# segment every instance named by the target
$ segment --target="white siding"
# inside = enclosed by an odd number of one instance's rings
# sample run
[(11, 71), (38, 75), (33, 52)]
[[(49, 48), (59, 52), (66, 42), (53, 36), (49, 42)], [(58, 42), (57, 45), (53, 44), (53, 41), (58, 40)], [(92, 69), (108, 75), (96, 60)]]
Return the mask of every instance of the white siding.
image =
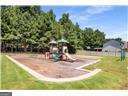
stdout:
[(120, 51), (120, 49), (112, 46), (107, 46), (103, 48), (102, 51), (115, 52), (116, 50), (116, 52)]

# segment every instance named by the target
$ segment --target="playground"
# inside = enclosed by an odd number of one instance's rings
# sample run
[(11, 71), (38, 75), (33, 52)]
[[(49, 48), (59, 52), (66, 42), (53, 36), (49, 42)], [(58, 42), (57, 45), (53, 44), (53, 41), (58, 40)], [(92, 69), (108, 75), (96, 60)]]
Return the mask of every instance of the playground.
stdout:
[[(40, 54), (26, 54), (28, 53), (20, 54), (11, 54), (7, 53), (9, 54), (2, 54), (2, 58), (1, 75), (2, 79), (1, 80), (2, 83), (1, 88), (4, 89), (46, 89), (127, 89), (127, 81), (126, 76), (127, 78), (127, 72), (126, 67), (128, 63), (127, 62), (128, 59), (127, 57), (125, 61), (121, 62), (119, 57), (107, 56), (103, 56), (100, 60), (99, 62), (88, 65), (90, 64), (85, 64), (89, 66), (82, 66), (82, 68), (78, 67), (81, 69), (86, 71), (86, 72), (83, 79), (75, 81), (59, 83), (51, 82), (52, 81), (49, 82), (45, 80), (42, 80), (35, 78), (21, 67), (17, 65), (17, 62), (14, 62), (8, 58), (6, 57), (8, 56), (19, 62), (23, 65), (23, 60), (19, 61), (15, 58), (27, 57), (23, 59), (26, 59), (31, 58), (33, 61), (32, 63), (36, 65), (34, 68), (38, 68), (36, 70), (40, 68), (37, 67), (37, 61), (40, 60), (42, 61), (39, 65), (44, 66), (50, 65), (48, 69), (47, 67), (41, 68), (44, 69), (50, 72), (52, 66), (55, 69), (57, 65), (57, 63), (60, 64), (61, 67), (63, 64), (62, 62), (73, 64), (76, 62), (70, 62), (60, 61), (56, 62), (52, 61), (52, 59), (48, 60), (44, 58), (45, 61), (43, 62), (42, 55)], [(90, 58), (95, 60), (98, 59), (96, 56), (78, 55), (70, 55), (73, 57), (79, 57), (79, 59), (85, 58), (87, 61)], [(90, 73), (89, 71), (93, 71), (95, 68), (100, 69), (102, 70), (98, 73), (88, 78), (84, 78)], [(57, 81), (60, 81), (65, 78), (63, 78), (59, 76), (62, 71), (63, 73), (66, 67), (62, 67), (65, 68), (58, 74), (55, 75), (59, 75), (54, 78), (59, 80)], [(45, 72), (45, 74), (43, 73), (44, 76), (48, 78), (48, 74), (47, 77)], [(75, 77), (78, 77), (79, 74), (75, 74)], [(51, 62), (55, 64), (53, 64), (47, 63), (47, 62)], [(68, 66), (70, 65), (66, 65), (64, 66)], [(73, 72), (71, 73), (74, 73), (74, 69)], [(71, 78), (67, 78), (70, 79), (71, 81)], [(35, 61), (36, 63), (36, 64), (34, 63)], [(29, 63), (24, 63), (27, 64)], [(30, 67), (30, 62), (29, 65)], [(67, 73), (70, 71), (66, 72)]]
[[(91, 87), (86, 89), (94, 89), (94, 86), (97, 88), (117, 88), (117, 85), (119, 89), (123, 89), (127, 88), (127, 81), (125, 79), (125, 75), (122, 76), (121, 74), (124, 74), (126, 70), (125, 71), (126, 67), (121, 63), (127, 64), (125, 60), (118, 57), (93, 56), (78, 54), (70, 54), (68, 50), (68, 45), (67, 47), (68, 42), (64, 38), (60, 38), (62, 39), (57, 41), (53, 40), (52, 39), (49, 43), (49, 47), (50, 45), (49, 51), (45, 52), (44, 54), (40, 53), (6, 53), (4, 57), (5, 62), (9, 62), (11, 63), (2, 64), (3, 70), (2, 76), (4, 76), (2, 81), (3, 83), (2, 88), (10, 88), (10, 86), (14, 87), (14, 89), (20, 88), (30, 88), (28, 89), (34, 88), (41, 89), (39, 88), (54, 89), (58, 89), (58, 86), (64, 86), (64, 88), (68, 89), (72, 89), (76, 88), (79, 89), (88, 87)], [(30, 81), (35, 83), (35, 85), (28, 83), (29, 85), (24, 84), (24, 79), (26, 82)], [(120, 84), (116, 82), (114, 86), (113, 83), (116, 80), (121, 80), (121, 82), (126, 82), (126, 83), (122, 83)], [(115, 77), (115, 70), (121, 70), (122, 67), (125, 70), (120, 73), (120, 71), (117, 71), (117, 75)], [(112, 86), (108, 86), (108, 81), (111, 81)], [(8, 81), (11, 81), (11, 85), (9, 86), (7, 85)], [(42, 82), (46, 82), (42, 85), (46, 84), (46, 86), (41, 86)], [(12, 76), (16, 76), (13, 81)], [(19, 86), (19, 82), (23, 82), (20, 85), (22, 86)], [(51, 88), (50, 86), (57, 87), (55, 88)], [(74, 82), (78, 82), (77, 86)], [(103, 84), (100, 82), (104, 82), (103, 86), (100, 86)], [(68, 88), (67, 84), (69, 84), (70, 88)], [(93, 86), (93, 81), (96, 85)], [(8, 77), (6, 81), (5, 80), (6, 77)], [(18, 81), (17, 83), (16, 79), (20, 80)], [(88, 82), (87, 86), (85, 82)], [(13, 85), (13, 83), (15, 83), (15, 87)], [(113, 78), (111, 77), (115, 78), (117, 79), (111, 79)], [(90, 85), (88, 85), (88, 84), (92, 84)], [(78, 87), (81, 86), (81, 88)], [(12, 69), (15, 68), (14, 70)], [(25, 72), (20, 72), (23, 71)], [(9, 75), (12, 74), (14, 75)], [(52, 84), (54, 85), (49, 85)], [(67, 85), (62, 85), (65, 84)]]
[[(45, 59), (44, 55), (38, 54), (34, 55), (37, 57), (35, 57), (29, 54), (9, 54), (10, 57), (24, 65), (38, 73), (46, 77), (50, 78), (54, 78), (58, 79), (59, 78), (69, 78), (76, 77), (78, 76), (87, 74), (91, 72), (91, 70), (88, 70), (80, 68), (79, 67), (83, 66), (83, 67), (87, 65), (88, 64), (90, 65), (97, 62), (97, 59), (91, 59), (90, 57), (88, 58), (82, 57), (80, 58), (79, 56), (79, 60), (77, 60), (74, 62), (61, 61), (55, 62), (51, 60)], [(75, 56), (75, 58), (78, 58), (78, 56)]]
[[(54, 40), (53, 40), (49, 43), (50, 45), (50, 51), (45, 53), (46, 54), (30, 54), (22, 53), (16, 54), (12, 53), (7, 56), (7, 57), (15, 63), (17, 64), (17, 62), (20, 63), (21, 67), (24, 69), (25, 66), (26, 67), (30, 69), (25, 71), (27, 71), (31, 74), (33, 75), (33, 73), (28, 71), (31, 70), (35, 72), (35, 74), (39, 74), (41, 76), (47, 77), (49, 79), (53, 78), (56, 79), (57, 82), (59, 78), (65, 78), (68, 80), (63, 80), (64, 82), (68, 81), (72, 81), (67, 79), (73, 79), (73, 80), (73, 81), (77, 80), (86, 79), (84, 78), (90, 77), (94, 75), (99, 72), (100, 72), (100, 68), (99, 70), (93, 69), (95, 70), (90, 70), (82, 69), (83, 67), (91, 65), (96, 63), (99, 62), (100, 59), (97, 57), (92, 56), (90, 57), (83, 56), (77, 55), (72, 55), (68, 53), (68, 49), (66, 44), (69, 43), (64, 39), (62, 37), (62, 39), (58, 41), (58, 43)], [(80, 79), (74, 79), (75, 77), (79, 77)], [(80, 77), (78, 76), (83, 76), (85, 77)], [(40, 78), (39, 76), (39, 78), (37, 77), (39, 80)], [(22, 67), (23, 64), (24, 67)], [(55, 81), (54, 79), (53, 83)], [(52, 80), (51, 81), (52, 83)]]
[[(99, 29), (100, 25), (96, 28), (90, 28), (93, 26), (86, 24), (81, 26), (81, 20), (76, 21), (76, 25), (70, 16), (72, 16), (72, 12), (67, 13), (60, 11), (62, 14), (57, 21), (58, 15), (52, 9), (46, 12), (41, 6), (3, 6), (1, 11), (2, 13), (1, 17), (2, 23), (1, 36), (2, 34), (1, 43), (1, 52), (0, 56), (1, 62), (1, 78), (0, 80), (1, 84), (0, 89), (4, 90), (11, 89), (17, 90), (18, 89), (22, 90), (23, 89), (40, 89), (86, 89), (128, 89), (127, 71), (128, 67), (128, 60), (127, 43), (122, 36), (122, 35), (117, 38), (113, 38), (114, 34), (110, 34), (110, 38), (107, 38), (108, 32), (111, 33), (111, 29), (107, 32), (103, 32), (106, 30)], [(114, 21), (110, 18), (100, 18), (101, 19), (110, 21), (111, 22), (104, 22), (112, 25)], [(98, 24), (102, 24), (103, 22), (99, 22), (99, 19), (97, 19)], [(70, 8), (74, 11), (79, 8)], [(109, 29), (109, 26), (104, 26), (105, 28)], [(60, 10), (61, 8), (56, 7)], [(93, 15), (98, 15), (97, 13)], [(83, 11), (85, 12), (86, 8)]]
[(5, 56), (9, 59), (23, 69), (33, 76), (42, 81), (59, 82), (69, 82), (82, 80), (93, 76), (96, 74), (98, 74), (102, 69), (95, 68), (91, 69), (84, 68), (97, 63), (101, 60), (101, 57), (96, 56), (92, 56), (76, 55), (77, 54), (72, 55), (68, 53), (68, 41), (63, 38), (60, 39), (62, 40), (55, 41), (55, 39), (52, 39), (49, 43), (49, 47), (50, 45), (49, 51), (48, 51), (43, 54), (36, 54), (18, 53), (11, 53)]
[[(125, 65), (126, 63), (126, 62), (124, 58), (122, 58), (123, 55), (122, 54), (120, 59), (118, 58), (120, 57), (112, 59), (114, 57), (108, 57), (92, 56), (76, 54), (70, 54), (68, 50), (68, 45), (67, 47), (68, 42), (63, 38), (60, 39), (62, 40), (54, 41), (56, 40), (51, 40), (49, 43), (50, 49), (49, 47), (49, 51), (45, 52), (44, 54), (40, 53), (8, 53), (5, 55), (8, 60), (12, 62), (13, 62), (12, 66), (18, 66), (18, 68), (20, 68), (25, 71), (25, 74), (21, 74), (21, 76), (27, 76), (27, 74), (28, 74), (41, 82), (45, 82), (45, 84), (47, 84), (46, 82), (55, 84), (55, 87), (57, 83), (58, 84), (70, 83), (72, 82), (73, 86), (70, 84), (71, 88), (79, 87), (79, 85), (83, 87), (84, 89), (83, 84), (85, 85), (86, 84), (82, 83), (82, 85), (78, 83), (78, 86), (73, 87), (74, 85), (76, 83), (73, 83), (74, 82), (83, 82), (85, 81), (90, 82), (89, 79), (93, 81), (93, 83), (96, 78), (96, 82), (101, 83), (97, 78), (101, 78), (101, 82), (103, 78), (103, 83), (106, 77), (108, 79), (106, 82), (110, 81), (112, 78), (111, 74), (110, 77), (107, 72), (106, 74), (107, 71), (111, 73), (110, 69), (111, 70), (113, 71), (111, 66), (115, 66), (113, 68), (116, 68), (113, 70), (116, 70), (119, 68), (126, 68), (124, 65), (120, 64), (120, 63), (124, 62)], [(118, 76), (113, 78), (124, 80), (124, 81), (121, 82), (125, 82), (125, 75), (121, 76), (123, 77), (116, 78), (119, 76), (117, 75)], [(122, 83), (118, 86), (123, 86), (124, 89), (127, 88), (127, 84), (126, 82), (124, 86)], [(27, 77), (19, 77), (20, 75), (20, 71), (17, 76), (18, 76), (19, 80), (22, 80), (19, 78), (25, 78), (30, 79)], [(5, 66), (4, 70), (6, 71), (7, 69), (12, 70)], [(110, 87), (109, 87), (105, 84), (106, 87), (100, 87), (103, 88), (112, 88)], [(97, 84), (95, 82), (96, 88), (100, 88)], [(14, 74), (18, 72), (16, 68)], [(2, 71), (5, 75), (7, 73), (3, 71)], [(2, 85), (2, 86), (9, 87), (9, 86)], [(125, 73), (125, 69), (124, 71), (121, 73)], [(115, 82), (115, 80), (112, 80), (112, 82)], [(113, 87), (118, 85), (112, 85)], [(101, 76), (102, 77), (97, 77), (97, 76)], [(9, 80), (12, 78), (8, 78)], [(15, 79), (12, 83), (15, 81), (16, 83)], [(47, 88), (49, 89), (49, 87), (45, 87)], [(118, 62), (119, 64), (117, 67)], [(116, 72), (119, 73), (120, 75), (120, 72)], [(8, 72), (7, 76), (9, 74)], [(23, 86), (24, 85), (20, 86), (23, 87)], [(40, 87), (43, 88), (45, 88), (44, 87)], [(113, 60), (112, 62), (110, 61)], [(114, 74), (113, 77), (115, 74), (114, 72)], [(16, 85), (17, 86), (20, 84)], [(35, 88), (37, 87), (32, 87)], [(55, 88), (50, 88), (53, 89)]]

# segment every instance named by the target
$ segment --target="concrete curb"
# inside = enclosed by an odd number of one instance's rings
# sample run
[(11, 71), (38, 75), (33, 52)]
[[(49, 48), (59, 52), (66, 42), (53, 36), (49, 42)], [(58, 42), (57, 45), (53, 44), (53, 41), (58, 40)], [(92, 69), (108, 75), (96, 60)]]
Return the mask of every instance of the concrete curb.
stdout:
[(79, 70), (80, 68), (80, 70), (84, 67), (95, 64), (96, 63), (100, 61), (100, 59), (97, 60), (89, 63), (76, 68), (74, 68)]
[(22, 64), (14, 59), (7, 55), (5, 56), (12, 61), (17, 65), (19, 66), (30, 74), (38, 79), (38, 80), (52, 82), (59, 82), (57, 83), (61, 82), (59, 83), (64, 82), (69, 82), (81, 80), (88, 78), (96, 74), (102, 70), (100, 69), (96, 69), (92, 71), (89, 73), (82, 75), (74, 77), (68, 78), (50, 78), (38, 73), (35, 71), (31, 69), (23, 64)]

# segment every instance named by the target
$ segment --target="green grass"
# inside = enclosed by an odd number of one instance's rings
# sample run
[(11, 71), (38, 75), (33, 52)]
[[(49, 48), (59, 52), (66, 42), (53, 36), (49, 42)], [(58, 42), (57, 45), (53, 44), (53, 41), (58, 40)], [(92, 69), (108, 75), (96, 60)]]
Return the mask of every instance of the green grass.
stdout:
[(128, 86), (128, 81), (126, 80), (127, 76), (126, 64), (128, 64), (128, 57), (126, 61), (122, 62), (120, 61), (118, 57), (103, 57), (103, 59), (99, 63), (92, 66), (87, 67), (87, 69), (100, 68), (102, 69), (102, 71), (94, 76), (84, 80), (72, 82), (66, 83), (57, 83), (43, 82), (38, 80), (32, 76), (22, 69), (12, 62), (7, 58), (6, 59), (5, 55), (2, 55), (1, 75), (1, 89), (30, 89), (28, 90), (35, 89), (126, 89)]

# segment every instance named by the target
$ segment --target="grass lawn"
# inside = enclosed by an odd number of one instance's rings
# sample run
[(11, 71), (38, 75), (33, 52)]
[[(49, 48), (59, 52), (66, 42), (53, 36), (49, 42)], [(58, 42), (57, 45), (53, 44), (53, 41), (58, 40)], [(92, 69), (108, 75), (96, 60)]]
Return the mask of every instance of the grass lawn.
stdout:
[(7, 58), (6, 59), (5, 55), (2, 55), (1, 75), (1, 89), (31, 89), (29, 90), (34, 89), (128, 89), (127, 70), (126, 68), (128, 64), (128, 58), (123, 62), (120, 61), (118, 57), (103, 57), (101, 61), (101, 62), (97, 63), (99, 64), (92, 65), (86, 68), (89, 69), (98, 68), (102, 69), (102, 71), (94, 76), (84, 80), (72, 82), (66, 83), (57, 83), (43, 82), (38, 80), (32, 76), (22, 69), (12, 62)]

